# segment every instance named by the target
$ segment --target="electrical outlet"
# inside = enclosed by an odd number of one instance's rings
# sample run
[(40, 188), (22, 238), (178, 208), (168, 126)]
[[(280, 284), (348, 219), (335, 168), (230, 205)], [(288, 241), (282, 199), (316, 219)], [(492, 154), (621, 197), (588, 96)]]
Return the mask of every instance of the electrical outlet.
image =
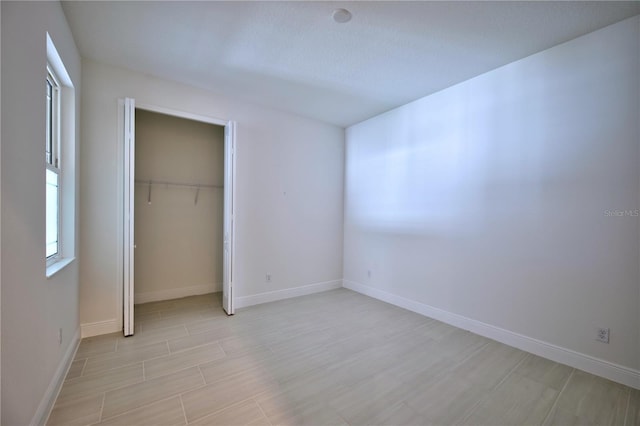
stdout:
[(63, 333), (63, 329), (61, 328), (59, 328), (59, 337), (58, 335), (59, 345), (63, 344), (62, 343)]
[(609, 328), (599, 328), (598, 327), (597, 332), (596, 340), (605, 343), (609, 343), (609, 332), (610, 332)]
[(265, 277), (266, 281), (267, 282), (271, 282), (271, 274), (269, 273), (267, 273)]

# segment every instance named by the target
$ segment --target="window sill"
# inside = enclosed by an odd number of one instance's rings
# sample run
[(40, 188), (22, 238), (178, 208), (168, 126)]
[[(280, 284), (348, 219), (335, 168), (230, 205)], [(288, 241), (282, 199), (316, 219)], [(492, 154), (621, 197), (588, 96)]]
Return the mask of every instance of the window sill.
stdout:
[(75, 259), (76, 258), (73, 257), (69, 258), (63, 258), (52, 264), (46, 267), (46, 277), (47, 279), (52, 277), (67, 266), (68, 265), (72, 263)]

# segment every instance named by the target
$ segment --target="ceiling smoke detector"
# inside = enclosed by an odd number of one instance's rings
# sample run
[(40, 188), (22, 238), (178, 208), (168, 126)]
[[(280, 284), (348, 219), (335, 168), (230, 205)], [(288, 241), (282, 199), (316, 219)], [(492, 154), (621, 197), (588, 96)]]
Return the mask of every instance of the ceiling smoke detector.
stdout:
[(338, 23), (345, 23), (350, 21), (352, 17), (352, 15), (347, 9), (341, 8), (339, 8), (334, 10), (332, 16), (334, 21)]

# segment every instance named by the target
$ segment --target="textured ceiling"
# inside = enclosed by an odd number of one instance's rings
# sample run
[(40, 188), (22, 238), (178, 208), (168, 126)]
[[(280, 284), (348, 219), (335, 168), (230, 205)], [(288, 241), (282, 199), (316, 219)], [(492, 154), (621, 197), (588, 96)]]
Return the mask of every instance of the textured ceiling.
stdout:
[[(352, 124), (529, 55), (640, 13), (640, 2), (466, 2), (460, 1), (420, 2), (364, 2), (241, 2), (121, 2), (71, 1), (62, 4), (81, 54), (87, 58), (207, 89), (216, 92), (343, 126)], [(337, 7), (347, 8), (354, 15), (350, 23), (336, 24), (330, 16)]]

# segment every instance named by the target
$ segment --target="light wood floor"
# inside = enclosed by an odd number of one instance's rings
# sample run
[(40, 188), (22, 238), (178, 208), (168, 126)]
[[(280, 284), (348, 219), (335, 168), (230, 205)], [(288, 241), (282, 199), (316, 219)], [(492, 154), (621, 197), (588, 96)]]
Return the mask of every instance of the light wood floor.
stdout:
[(119, 425), (275, 425), (279, 424), (354, 425), (376, 424), (385, 425), (522, 425), (527, 424), (640, 425), (640, 391), (561, 365), (361, 295), (342, 289), (243, 309), (231, 318), (223, 314), (218, 294), (136, 305), (137, 334), (127, 339), (118, 334), (83, 339), (47, 424), (82, 425), (98, 424)]

